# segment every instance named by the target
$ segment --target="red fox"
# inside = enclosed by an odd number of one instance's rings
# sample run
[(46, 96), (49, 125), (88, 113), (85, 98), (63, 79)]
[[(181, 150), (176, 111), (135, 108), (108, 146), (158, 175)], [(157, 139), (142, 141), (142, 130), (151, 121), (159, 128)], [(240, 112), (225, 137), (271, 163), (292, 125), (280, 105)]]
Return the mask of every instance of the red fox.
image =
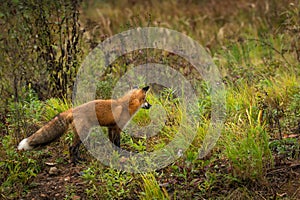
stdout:
[[(82, 158), (79, 157), (79, 148), (81, 143), (80, 136), (77, 134), (96, 125), (104, 126), (108, 127), (108, 134), (111, 142), (118, 147), (120, 147), (120, 133), (122, 129), (129, 121), (133, 115), (137, 112), (139, 108), (149, 109), (151, 106), (146, 100), (146, 94), (149, 89), (149, 85), (145, 87), (140, 89), (134, 89), (130, 91), (122, 97), (118, 99), (100, 100), (94, 100), (63, 112), (59, 114), (32, 135), (22, 140), (18, 146), (18, 150), (29, 150), (37, 147), (46, 145), (57, 139), (67, 131), (70, 124), (73, 124), (73, 128), (75, 136), (73, 143), (69, 149), (71, 162), (75, 163)], [(78, 115), (75, 113), (79, 113), (82, 119), (76, 120), (76, 130), (74, 126), (74, 115)], [(91, 113), (91, 106), (94, 106), (95, 113)], [(90, 118), (97, 117), (97, 123)]]

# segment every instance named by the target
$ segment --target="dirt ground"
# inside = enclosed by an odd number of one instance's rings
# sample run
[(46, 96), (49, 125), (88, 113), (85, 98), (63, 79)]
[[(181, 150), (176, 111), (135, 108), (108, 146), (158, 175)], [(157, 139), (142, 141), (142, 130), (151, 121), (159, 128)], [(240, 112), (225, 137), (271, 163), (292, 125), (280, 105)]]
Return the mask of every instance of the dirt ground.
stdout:
[[(63, 199), (67, 197), (70, 199), (87, 199), (85, 192), (87, 184), (81, 177), (86, 167), (84, 163), (79, 164), (75, 166), (67, 161), (68, 159), (65, 155), (63, 163), (55, 164), (55, 159), (61, 155), (61, 152), (57, 152), (57, 149), (50, 147), (49, 151), (52, 151), (52, 156), (46, 159), (45, 166), (43, 170), (34, 178), (30, 186), (30, 191), (23, 199), (35, 200), (42, 199)], [(255, 193), (255, 197), (259, 199), (300, 199), (300, 161), (295, 160), (291, 161), (283, 160), (277, 160), (274, 168), (268, 171), (266, 175), (266, 182), (263, 186), (254, 184), (244, 185), (250, 191)], [(216, 188), (209, 196), (213, 199), (218, 196), (222, 188)], [(233, 188), (224, 196), (230, 196), (235, 194), (239, 189)]]
[(41, 173), (37, 175), (33, 181), (33, 187), (24, 199), (29, 199), (33, 200), (42, 199), (63, 199), (70, 193), (65, 189), (71, 186), (76, 188), (76, 195), (72, 199), (85, 199), (86, 196), (84, 192), (86, 187), (84, 182), (80, 176), (80, 172), (85, 168), (79, 165), (75, 166), (69, 163), (67, 164), (61, 164), (55, 168), (58, 168), (57, 174), (49, 174), (50, 166), (45, 168)]

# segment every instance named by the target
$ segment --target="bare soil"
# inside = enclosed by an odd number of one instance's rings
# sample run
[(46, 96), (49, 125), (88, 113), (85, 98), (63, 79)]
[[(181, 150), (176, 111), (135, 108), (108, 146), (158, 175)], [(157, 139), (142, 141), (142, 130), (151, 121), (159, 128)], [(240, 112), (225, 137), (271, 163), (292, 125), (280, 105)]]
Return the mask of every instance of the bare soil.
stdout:
[[(42, 199), (63, 199), (67, 197), (70, 199), (87, 199), (87, 195), (85, 193), (85, 189), (88, 188), (88, 183), (83, 180), (82, 176), (83, 170), (88, 169), (84, 162), (76, 165), (70, 164), (66, 155), (61, 163), (55, 163), (56, 158), (61, 158), (61, 153), (57, 148), (49, 147), (48, 146), (47, 151), (51, 151), (52, 157), (47, 158), (43, 170), (33, 179), (28, 194), (22, 198), (25, 199), (35, 200)], [(209, 193), (209, 198), (215, 199), (216, 197), (220, 197), (220, 193), (225, 196), (237, 198), (241, 192), (240, 188), (246, 188), (253, 193), (252, 197), (256, 199), (300, 199), (300, 160), (294, 160), (290, 161), (282, 159), (276, 160), (275, 167), (267, 172), (266, 177), (266, 184), (246, 183), (242, 183), (245, 185), (233, 185), (232, 188), (228, 188), (228, 184), (219, 184), (215, 186), (214, 190)], [(205, 178), (205, 174), (200, 174), (205, 170), (201, 170), (201, 172), (197, 175), (199, 180)], [(168, 185), (166, 189), (172, 195), (172, 185)], [(185, 199), (195, 199), (193, 194), (188, 194)], [(185, 190), (193, 192), (190, 184)], [(180, 183), (180, 180), (173, 180), (174, 183)], [(51, 171), (54, 166), (56, 169)]]

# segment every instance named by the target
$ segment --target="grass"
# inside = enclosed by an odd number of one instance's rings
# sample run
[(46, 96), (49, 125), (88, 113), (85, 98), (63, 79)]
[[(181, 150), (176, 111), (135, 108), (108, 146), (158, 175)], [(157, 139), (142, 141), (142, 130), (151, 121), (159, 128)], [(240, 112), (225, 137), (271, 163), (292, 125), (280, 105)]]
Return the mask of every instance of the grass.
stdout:
[(142, 188), (143, 186), (144, 192), (141, 192), (141, 197), (139, 198), (145, 200), (150, 199), (169, 199), (169, 197), (167, 191), (163, 188), (162, 190), (160, 187), (154, 175), (150, 173), (150, 174), (141, 175), (143, 181), (141, 185)]
[[(135, 115), (132, 121), (143, 128), (129, 125), (122, 135), (121, 142), (123, 148), (129, 151), (142, 153), (164, 149), (175, 137), (177, 141), (165, 154), (166, 158), (175, 157), (174, 161), (163, 168), (151, 172), (138, 174), (117, 170), (104, 165), (83, 151), (89, 162), (83, 163), (83, 170), (78, 173), (84, 189), (80, 195), (76, 191), (81, 186), (74, 183), (65, 183), (65, 199), (71, 199), (79, 195), (91, 199), (131, 199), (137, 197), (143, 199), (232, 199), (275, 198), (282, 199), (281, 194), (285, 193), (287, 198), (299, 197), (296, 187), (285, 191), (270, 179), (270, 170), (281, 167), (283, 163), (293, 162), (299, 159), (300, 86), (299, 19), (300, 2), (292, 1), (273, 1), (251, 2), (244, 0), (238, 1), (168, 1), (160, 2), (156, 0), (142, 2), (132, 1), (126, 2), (117, 0), (112, 2), (104, 1), (90, 1), (82, 3), (80, 23), (85, 29), (82, 50), (86, 55), (98, 43), (110, 36), (131, 28), (143, 26), (160, 26), (170, 28), (186, 34), (202, 44), (211, 55), (219, 69), (226, 89), (226, 117), (222, 134), (211, 152), (203, 158), (198, 158), (199, 149), (209, 129), (212, 105), (209, 86), (191, 70), (191, 66), (182, 59), (163, 51), (147, 50), (141, 52), (133, 52), (119, 59), (106, 69), (105, 75), (97, 85), (97, 97), (109, 98), (113, 87), (117, 82), (116, 77), (120, 77), (135, 64), (144, 63), (148, 55), (152, 55), (154, 61), (171, 66), (189, 77), (198, 94), (196, 107), (191, 113), (194, 118), (189, 122), (185, 103), (175, 96), (171, 88), (153, 88), (147, 99), (154, 106), (149, 110), (142, 110)], [(5, 115), (0, 114), (0, 128), (6, 132), (1, 137), (0, 154), (2, 158), (0, 162), (0, 196), (5, 199), (24, 198), (34, 186), (36, 175), (46, 169), (45, 164), (51, 155), (46, 149), (29, 152), (17, 152), (15, 148), (18, 141), (32, 133), (57, 114), (71, 107), (70, 99), (49, 98), (45, 101), (38, 98), (38, 93), (30, 85), (21, 87), (19, 92), (24, 95), (18, 99), (14, 96), (6, 96), (8, 104)], [(72, 138), (72, 134), (66, 134), (58, 145), (58, 153), (52, 155), (59, 165), (63, 165)], [(196, 133), (191, 145), (183, 151), (191, 132)], [(156, 133), (142, 131), (149, 126), (157, 127)], [(58, 155), (64, 157), (59, 161)], [(0, 70), (0, 75), (5, 72)]]
[(25, 193), (30, 190), (32, 180), (41, 170), (42, 167), (38, 161), (40, 158), (40, 154), (37, 152), (32, 154), (28, 153), (21, 154), (17, 153), (12, 143), (13, 139), (9, 135), (2, 138), (1, 152), (2, 158), (0, 162), (1, 171), (0, 176), (1, 183), (0, 190), (1, 198), (6, 199), (13, 199), (23, 195)]

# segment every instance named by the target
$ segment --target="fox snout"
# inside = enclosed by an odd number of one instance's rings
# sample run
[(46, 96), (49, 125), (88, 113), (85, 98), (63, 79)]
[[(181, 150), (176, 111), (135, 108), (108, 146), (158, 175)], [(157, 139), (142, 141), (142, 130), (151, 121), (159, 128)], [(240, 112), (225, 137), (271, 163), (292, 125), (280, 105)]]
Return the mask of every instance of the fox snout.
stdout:
[(152, 105), (146, 101), (142, 104), (141, 108), (142, 107), (144, 109), (150, 109)]

